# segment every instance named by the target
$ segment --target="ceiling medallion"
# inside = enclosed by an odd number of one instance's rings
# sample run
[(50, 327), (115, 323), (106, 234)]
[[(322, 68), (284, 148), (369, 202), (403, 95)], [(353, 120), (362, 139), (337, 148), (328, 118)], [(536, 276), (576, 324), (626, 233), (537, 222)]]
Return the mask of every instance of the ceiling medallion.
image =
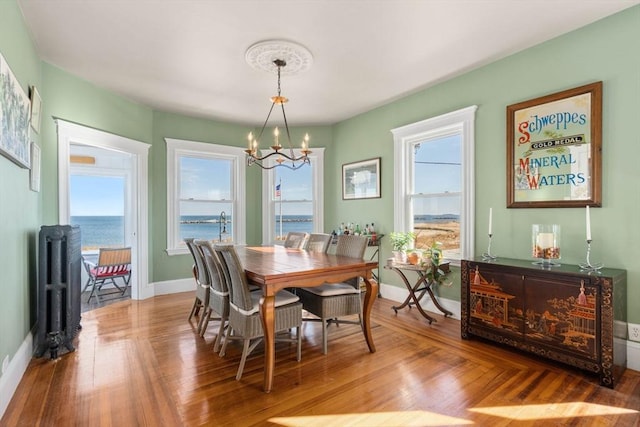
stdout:
[[(280, 71), (282, 75), (296, 75), (309, 69), (314, 61), (311, 52), (303, 46), (293, 42), (281, 40), (267, 40), (256, 43), (248, 48), (245, 54), (245, 60), (252, 68), (273, 73)], [(278, 68), (275, 64), (276, 59), (286, 62), (286, 68)]]

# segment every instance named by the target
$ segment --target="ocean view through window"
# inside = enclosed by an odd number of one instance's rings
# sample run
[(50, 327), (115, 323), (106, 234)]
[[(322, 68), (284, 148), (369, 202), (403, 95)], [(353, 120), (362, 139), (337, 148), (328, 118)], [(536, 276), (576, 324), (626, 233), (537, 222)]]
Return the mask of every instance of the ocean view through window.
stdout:
[(96, 251), (100, 248), (119, 247), (126, 247), (125, 230), (124, 203), (125, 193), (125, 178), (121, 176), (78, 174), (70, 174), (70, 225), (79, 226), (81, 231), (81, 245), (82, 251)]

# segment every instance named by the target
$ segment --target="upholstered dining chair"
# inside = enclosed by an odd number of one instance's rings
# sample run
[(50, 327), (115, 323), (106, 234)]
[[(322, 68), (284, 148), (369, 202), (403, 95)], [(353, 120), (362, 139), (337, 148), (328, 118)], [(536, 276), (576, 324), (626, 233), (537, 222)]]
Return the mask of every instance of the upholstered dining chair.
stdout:
[(320, 233), (311, 233), (308, 239), (306, 247), (306, 251), (313, 252), (326, 253), (328, 249), (331, 242), (332, 237), (330, 234)]
[[(264, 334), (259, 311), (259, 304), (261, 293), (250, 291), (247, 278), (233, 245), (214, 245), (215, 250), (229, 273), (230, 285), (230, 301), (229, 324), (220, 353), (221, 357), (225, 356), (227, 346), (230, 340), (243, 340), (243, 350), (239, 367), (236, 376), (236, 380), (240, 380), (243, 372), (247, 357), (262, 340)], [(297, 361), (301, 360), (301, 338), (302, 306), (297, 296), (283, 290), (278, 292), (275, 297), (275, 333), (286, 332), (288, 337), (290, 329), (296, 328), (296, 339), (286, 338), (280, 340), (297, 342)]]
[[(196, 284), (195, 294), (195, 298), (188, 320), (191, 320), (193, 317), (198, 315), (201, 308), (205, 310), (209, 303), (209, 297), (210, 291), (208, 275), (202, 253), (194, 243), (195, 238), (185, 238), (184, 240), (194, 260), (192, 270)], [(198, 322), (197, 331), (199, 332), (202, 316)]]
[(291, 249), (304, 249), (308, 235), (309, 234), (302, 232), (288, 232), (284, 242), (284, 247)]
[[(297, 293), (303, 305), (303, 309), (319, 318), (305, 318), (305, 320), (322, 321), (323, 354), (327, 354), (328, 347), (327, 340), (327, 328), (330, 323), (350, 323), (362, 325), (361, 313), (362, 307), (358, 277), (343, 283), (325, 284), (316, 287), (298, 288)], [(337, 238), (336, 255), (345, 256), (362, 259), (368, 243), (367, 236), (342, 235)], [(358, 314), (358, 321), (345, 320), (339, 318)]]
[(210, 320), (219, 320), (219, 325), (213, 348), (216, 353), (219, 352), (222, 341), (223, 334), (228, 321), (229, 313), (229, 292), (223, 268), (211, 242), (207, 240), (201, 240), (199, 239), (194, 241), (195, 246), (200, 250), (203, 256), (207, 271), (209, 275), (209, 281), (210, 289), (208, 306), (204, 308), (199, 330), (200, 335), (204, 336)]

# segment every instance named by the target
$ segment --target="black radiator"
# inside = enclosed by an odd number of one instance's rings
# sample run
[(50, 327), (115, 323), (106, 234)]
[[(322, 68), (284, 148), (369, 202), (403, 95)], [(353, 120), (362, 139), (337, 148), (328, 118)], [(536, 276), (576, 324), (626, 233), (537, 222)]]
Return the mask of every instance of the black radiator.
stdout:
[(81, 310), (80, 300), (81, 290), (81, 271), (82, 265), (80, 228), (67, 225), (57, 225), (53, 226), (42, 226), (39, 235), (39, 265), (37, 299), (37, 330), (34, 346), (34, 355), (41, 358), (48, 349), (52, 359), (57, 359), (59, 350), (62, 345), (69, 351), (74, 351), (74, 347), (72, 342), (80, 328)]

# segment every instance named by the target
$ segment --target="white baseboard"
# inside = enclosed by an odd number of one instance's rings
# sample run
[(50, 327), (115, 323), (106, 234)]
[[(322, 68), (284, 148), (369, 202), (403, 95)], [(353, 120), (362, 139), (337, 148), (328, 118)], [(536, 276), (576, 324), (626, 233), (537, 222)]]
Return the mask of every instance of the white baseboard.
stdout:
[(632, 341), (627, 341), (627, 368), (635, 370), (640, 372), (640, 343)]
[(191, 291), (195, 291), (195, 283), (193, 278), (189, 278), (185, 279), (179, 279), (154, 283), (150, 286), (153, 290), (153, 295), (161, 295), (184, 292)]
[[(403, 302), (409, 294), (406, 288), (380, 283), (380, 293), (384, 298), (399, 302)], [(459, 320), (461, 317), (461, 307), (460, 302), (439, 297), (438, 300), (441, 306), (453, 313), (452, 317)], [(438, 314), (442, 314), (435, 306), (429, 297), (426, 294), (422, 301), (422, 308), (426, 311), (432, 312)]]
[(19, 348), (14, 357), (10, 360), (6, 370), (0, 378), (0, 419), (2, 418), (31, 360), (33, 352), (33, 337), (31, 333), (28, 333)]

